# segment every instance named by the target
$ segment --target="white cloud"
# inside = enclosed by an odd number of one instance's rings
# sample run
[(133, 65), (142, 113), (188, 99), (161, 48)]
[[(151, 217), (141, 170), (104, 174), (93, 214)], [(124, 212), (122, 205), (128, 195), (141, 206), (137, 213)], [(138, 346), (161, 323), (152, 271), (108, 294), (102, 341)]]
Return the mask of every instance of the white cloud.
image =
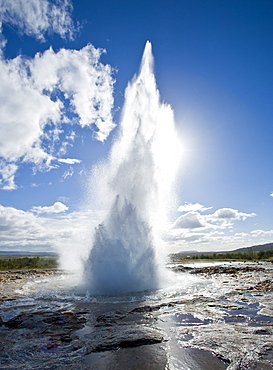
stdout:
[[(66, 135), (66, 137), (62, 140), (61, 145), (58, 151), (58, 155), (61, 156), (66, 154), (68, 149), (68, 148), (73, 146), (73, 143), (76, 137), (76, 134), (73, 130), (70, 134)], [(57, 135), (57, 139), (58, 141), (58, 137)]]
[[(70, 50), (62, 49), (56, 53), (50, 49), (41, 54), (36, 54), (35, 59), (27, 59), (20, 56), (11, 60), (0, 60), (0, 98), (1, 102), (0, 113), (0, 156), (2, 160), (1, 170), (2, 178), (2, 188), (7, 189), (15, 188), (14, 181), (15, 170), (21, 162), (32, 163), (37, 170), (48, 170), (54, 167), (51, 162), (56, 159), (60, 162), (70, 164), (79, 163), (80, 160), (55, 158), (58, 152), (54, 153), (61, 127), (65, 130), (67, 122), (75, 124), (92, 129), (95, 124), (97, 130), (94, 134), (98, 140), (105, 140), (115, 125), (112, 120), (113, 92), (113, 80), (111, 75), (112, 69), (107, 65), (100, 64), (99, 60), (102, 50), (95, 49), (91, 44), (80, 50)], [(71, 121), (70, 116), (71, 110), (78, 118)]]
[(98, 131), (96, 135), (99, 140), (104, 141), (114, 126), (112, 120), (111, 111), (113, 104), (113, 80), (111, 75), (112, 71), (110, 66), (99, 63), (99, 59), (103, 50), (95, 48), (90, 44), (80, 50), (72, 50), (62, 49), (56, 53), (51, 49), (44, 52), (44, 54), (37, 54), (29, 65), (35, 88), (41, 93), (46, 90), (50, 96), (58, 91), (64, 93), (65, 98), (69, 100), (70, 108), (78, 117), (77, 122), (83, 127), (90, 126), (96, 124)]
[(166, 230), (164, 238), (169, 245), (169, 248), (174, 251), (187, 250), (192, 249), (191, 244), (194, 244), (194, 248), (206, 250), (214, 250), (234, 249), (241, 246), (248, 246), (259, 243), (260, 241), (267, 242), (272, 239), (273, 231), (265, 232), (261, 231), (249, 232), (236, 232), (235, 223), (240, 221), (244, 221), (248, 218), (256, 216), (255, 213), (246, 213), (230, 208), (222, 208), (211, 214), (201, 214), (204, 210), (203, 205), (186, 203), (181, 210), (184, 212), (189, 209), (195, 210), (182, 215), (171, 225)]
[[(68, 164), (80, 163), (77, 159), (62, 158), (75, 139), (76, 135), (74, 131), (68, 133), (68, 124), (74, 124), (91, 129), (93, 135), (97, 140), (104, 141), (115, 126), (112, 120), (113, 94), (114, 81), (112, 77), (112, 68), (99, 62), (100, 57), (104, 50), (97, 49), (90, 44), (79, 50), (62, 49), (55, 53), (52, 48), (42, 53), (37, 53), (33, 59), (21, 56), (11, 59), (5, 59), (3, 50), (0, 50), (0, 99), (1, 103), (0, 112), (0, 177), (0, 188), (8, 190), (16, 189), (15, 178), (16, 172), (22, 162), (29, 163), (34, 166), (34, 170), (49, 170), (55, 167), (51, 162), (55, 160)], [(74, 27), (71, 17), (72, 5), (71, 0), (0, 0), (0, 47), (4, 45), (5, 41), (1, 33), (3, 24), (8, 24), (19, 31), (42, 41), (47, 33), (56, 33), (63, 37), (73, 37)], [(60, 133), (64, 137), (60, 143)]]
[(51, 206), (43, 206), (45, 207), (40, 206), (36, 206), (32, 207), (32, 211), (38, 214), (45, 213), (59, 213), (64, 212), (68, 210), (68, 207), (64, 204), (60, 202), (56, 202)]
[(178, 211), (179, 212), (193, 212), (197, 211), (200, 212), (204, 212), (204, 211), (212, 209), (214, 207), (206, 207), (198, 203), (194, 203), (185, 202), (183, 205), (179, 206)]
[(72, 8), (72, 4), (70, 0), (26, 0), (0, 0), (0, 23), (7, 23), (16, 28), (22, 33), (26, 34), (42, 41), (45, 41), (44, 37), (45, 33), (57, 33), (63, 38), (67, 36), (71, 38), (73, 37), (74, 27), (71, 17)]
[(265, 237), (270, 236), (272, 240), (273, 234), (273, 230), (268, 230), (268, 231), (257, 229), (259, 230), (255, 230), (251, 231), (251, 234), (256, 237), (256, 236), (261, 237)]
[(270, 196), (273, 197), (273, 192), (271, 192)]
[(70, 166), (70, 168), (64, 172), (63, 177), (62, 175), (63, 180), (64, 180), (69, 177), (72, 177), (74, 173), (74, 171), (73, 167)]
[(69, 158), (58, 158), (58, 160), (57, 158), (58, 162), (68, 164), (76, 164), (81, 163), (81, 160)]
[(243, 247), (247, 247), (272, 242), (273, 230), (255, 230), (248, 232), (235, 232), (229, 228), (210, 230), (202, 228), (200, 233), (198, 229), (188, 230), (190, 229), (172, 229), (167, 231), (164, 238), (168, 246), (170, 252), (188, 251), (193, 249), (206, 252), (209, 251), (228, 251)]
[(179, 245), (180, 245), (186, 242), (191, 242), (189, 243), (196, 242), (203, 242), (205, 237), (206, 237), (206, 234), (197, 232), (191, 232), (183, 230), (184, 231), (180, 232), (176, 228), (175, 232), (170, 233), (166, 233), (164, 236), (164, 240), (168, 242), (176, 243)]
[[(92, 237), (90, 230), (94, 229), (102, 220), (105, 215), (89, 210), (83, 210), (66, 214), (58, 214), (58, 217), (53, 213), (52, 218), (48, 212), (45, 217), (40, 213), (35, 213), (21, 210), (11, 207), (5, 207), (0, 204), (0, 250), (7, 250), (30, 251), (54, 251), (60, 253), (61, 268), (75, 268), (80, 267), (82, 258), (86, 257), (92, 245), (91, 239)], [(35, 207), (42, 209), (56, 207), (55, 205), (51, 207)]]
[(47, 96), (42, 94), (33, 87), (33, 82), (27, 74), (27, 70), (23, 62), (23, 58), (19, 57), (6, 61), (0, 60), (0, 98), (1, 102), (0, 115), (0, 156), (9, 162), (16, 161), (21, 157), (28, 155), (32, 158), (39, 158), (39, 161), (47, 160), (49, 156), (40, 147), (43, 131), (48, 120), (56, 124), (60, 118), (60, 102), (54, 102)]
[(38, 183), (31, 183), (30, 186), (33, 187), (38, 187), (42, 184)]
[(197, 228), (203, 227), (203, 226), (199, 219), (199, 215), (198, 213), (190, 212), (186, 214), (179, 217), (174, 223), (174, 228), (194, 229)]
[[(26, 212), (12, 207), (5, 207), (0, 204), (0, 226), (1, 236), (0, 241), (1, 245), (7, 244), (6, 241), (11, 241), (14, 243), (19, 243), (23, 240), (28, 239), (28, 235), (34, 235), (38, 230), (41, 231), (41, 227), (38, 225), (36, 216), (30, 212)], [(22, 234), (24, 236), (21, 240)]]
[(0, 186), (2, 186), (2, 189), (5, 190), (15, 190), (17, 187), (15, 183), (15, 175), (18, 168), (18, 166), (13, 163), (9, 164), (6, 164), (5, 161), (1, 161), (0, 159), (0, 174), (2, 178), (1, 180), (0, 178)]
[(223, 220), (244, 220), (249, 217), (253, 217), (257, 214), (253, 213), (249, 214), (241, 212), (240, 212), (237, 210), (229, 208), (224, 208), (217, 210), (215, 213), (211, 215), (211, 219), (212, 218)]

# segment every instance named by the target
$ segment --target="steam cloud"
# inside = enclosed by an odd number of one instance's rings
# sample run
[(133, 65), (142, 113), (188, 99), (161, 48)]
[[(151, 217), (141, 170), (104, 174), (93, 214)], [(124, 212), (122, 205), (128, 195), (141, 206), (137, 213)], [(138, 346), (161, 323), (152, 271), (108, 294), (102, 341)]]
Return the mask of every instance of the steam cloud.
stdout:
[(160, 228), (165, 218), (170, 199), (170, 195), (178, 157), (178, 144), (172, 109), (169, 105), (161, 103), (153, 72), (153, 59), (150, 42), (146, 43), (139, 74), (127, 87), (119, 135), (112, 148), (110, 156), (106, 163), (97, 167), (96, 188), (100, 190), (98, 197), (105, 208), (110, 210), (108, 216), (104, 222), (97, 227), (95, 234), (93, 246), (85, 266), (84, 277), (86, 286), (91, 293), (100, 294), (119, 293), (159, 288), (160, 284), (161, 274), (159, 259), (161, 241), (159, 233)]

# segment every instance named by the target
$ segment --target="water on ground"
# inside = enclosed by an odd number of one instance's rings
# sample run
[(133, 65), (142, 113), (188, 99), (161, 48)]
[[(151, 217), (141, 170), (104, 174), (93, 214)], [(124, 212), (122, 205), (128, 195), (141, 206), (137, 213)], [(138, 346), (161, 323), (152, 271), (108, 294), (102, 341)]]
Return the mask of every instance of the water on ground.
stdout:
[(169, 266), (175, 271), (173, 283), (165, 288), (154, 291), (113, 296), (93, 296), (86, 292), (77, 293), (78, 277), (61, 271), (37, 273), (2, 273), (2, 296), (0, 308), (0, 363), (1, 369), (127, 369), (177, 369), (198, 370), (273, 369), (273, 346), (272, 342), (273, 324), (273, 266), (269, 264), (229, 264), (204, 264)]

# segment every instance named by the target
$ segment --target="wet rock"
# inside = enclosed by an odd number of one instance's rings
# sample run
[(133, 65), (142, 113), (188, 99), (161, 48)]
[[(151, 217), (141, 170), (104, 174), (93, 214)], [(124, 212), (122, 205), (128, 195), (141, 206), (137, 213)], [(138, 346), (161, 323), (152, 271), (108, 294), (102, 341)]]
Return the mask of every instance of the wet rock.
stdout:
[(235, 278), (238, 273), (246, 273), (256, 271), (265, 271), (264, 267), (258, 266), (230, 266), (220, 265), (218, 266), (208, 266), (197, 268), (195, 268), (189, 273), (194, 274), (205, 274), (209, 275), (218, 274), (229, 274), (234, 276)]
[(110, 312), (106, 314), (99, 315), (96, 319), (96, 323), (95, 325), (96, 327), (101, 326), (110, 326), (116, 323), (118, 319), (119, 321), (127, 315), (119, 311), (114, 311), (116, 312)]
[(22, 283), (22, 280), (29, 279), (31, 279), (39, 277), (51, 276), (65, 273), (65, 271), (56, 269), (35, 269), (31, 270), (20, 270), (4, 271), (0, 271), (0, 283), (3, 284), (9, 284)]
[(143, 327), (132, 326), (128, 327), (124, 326), (122, 327), (115, 327), (115, 329), (110, 331), (100, 331), (93, 334), (93, 340), (89, 344), (88, 348), (87, 353), (108, 351), (115, 350), (122, 348), (128, 348), (154, 344), (163, 342), (163, 337), (161, 333), (156, 330), (147, 327), (143, 328)]
[(141, 337), (133, 338), (126, 339), (128, 340), (113, 341), (106, 343), (99, 344), (99, 345), (94, 348), (93, 352), (99, 352), (112, 350), (116, 350), (120, 348), (127, 348), (153, 344), (160, 343), (162, 342), (163, 338), (148, 338), (145, 336)]
[(147, 305), (143, 306), (137, 307), (130, 311), (130, 313), (138, 312), (140, 313), (144, 313), (151, 312), (159, 310), (162, 306), (163, 305), (156, 305), (154, 306)]
[(86, 318), (79, 315), (75, 313), (67, 312), (60, 312), (52, 314), (46, 316), (43, 320), (45, 323), (49, 324), (48, 329), (49, 330), (60, 330), (60, 328), (63, 332), (65, 330), (68, 332), (72, 332), (82, 328), (86, 322)]
[(0, 302), (9, 301), (13, 301), (17, 299), (14, 297), (3, 296), (0, 298)]
[(73, 340), (71, 336), (67, 335), (62, 335), (64, 336), (60, 336), (62, 337), (60, 338), (62, 342), (66, 342), (67, 343), (72, 341)]
[(3, 323), (5, 326), (11, 329), (19, 329), (23, 328), (33, 330), (38, 330), (42, 332), (47, 330), (55, 330), (61, 327), (65, 329), (70, 331), (74, 331), (83, 327), (86, 320), (85, 318), (73, 313), (65, 312), (52, 312), (42, 311), (44, 312), (23, 313)]
[(42, 315), (38, 315), (35, 313), (23, 313), (5, 322), (4, 323), (5, 326), (11, 329), (19, 329), (23, 328), (30, 329), (34, 329), (38, 327), (42, 329), (46, 328), (46, 324), (43, 321), (43, 317), (40, 316)]
[(193, 270), (194, 268), (188, 266), (182, 265), (174, 265), (176, 266), (172, 266), (171, 269), (172, 271), (177, 272), (188, 272)]
[(265, 346), (263, 351), (260, 353), (260, 357), (258, 361), (256, 361), (249, 366), (248, 369), (253, 370), (272, 370), (273, 354), (273, 350), (272, 346), (268, 345), (269, 346)]
[(273, 290), (273, 283), (272, 279), (268, 279), (261, 281), (254, 286), (253, 289), (260, 291), (268, 291), (272, 292)]
[[(230, 358), (231, 366), (235, 367), (249, 353), (254, 365), (240, 368), (256, 370), (272, 368), (273, 361), (271, 348), (266, 348), (265, 353), (260, 352), (262, 345), (271, 341), (273, 311), (271, 307), (272, 295), (269, 291), (272, 273), (268, 268), (260, 273), (250, 272), (243, 277), (240, 266), (235, 265), (237, 272), (221, 276), (220, 268), (208, 270), (219, 274), (216, 283), (220, 286), (223, 281), (231, 286), (225, 286), (225, 290), (216, 291), (213, 286), (212, 292), (206, 295), (202, 292), (187, 296), (183, 294), (144, 301), (111, 302), (98, 299), (98, 302), (37, 299), (34, 306), (30, 301), (24, 302), (21, 295), (16, 292), (20, 279), (11, 279), (8, 293), (4, 292), (2, 299), (18, 299), (18, 302), (2, 302), (2, 318), (5, 326), (0, 332), (1, 368), (18, 369), (32, 368), (121, 370), (162, 370), (173, 367), (208, 370), (215, 369), (226, 369), (229, 363), (225, 358)], [(38, 276), (38, 272), (25, 273), (25, 281)], [(246, 291), (250, 285), (254, 288), (250, 293)], [(9, 314), (18, 315), (11, 320)]]
[(164, 370), (169, 368), (167, 353), (164, 347), (160, 344), (155, 344), (151, 345), (145, 345), (136, 347), (122, 348), (115, 351), (93, 352), (83, 357), (82, 361), (83, 369), (116, 370), (120, 370), (124, 369), (129, 370)]
[(167, 302), (169, 303), (164, 303), (157, 305), (152, 306), (148, 305), (142, 306), (137, 307), (130, 311), (130, 313), (136, 313), (136, 312), (140, 313), (144, 313), (156, 311), (160, 310), (161, 308), (168, 307), (172, 307), (177, 303), (171, 302)]
[(258, 329), (254, 331), (254, 334), (263, 335), (269, 335), (271, 334), (271, 330), (264, 328), (260, 329)]

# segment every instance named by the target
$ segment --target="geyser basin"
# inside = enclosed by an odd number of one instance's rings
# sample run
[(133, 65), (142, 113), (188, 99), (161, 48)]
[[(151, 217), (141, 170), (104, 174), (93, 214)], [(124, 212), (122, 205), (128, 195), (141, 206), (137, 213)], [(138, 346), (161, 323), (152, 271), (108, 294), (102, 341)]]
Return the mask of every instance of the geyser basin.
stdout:
[(64, 369), (68, 368), (91, 369), (142, 369), (147, 368), (156, 370), (175, 369), (213, 370), (256, 369), (273, 369), (272, 327), (273, 271), (273, 264), (250, 264), (246, 270), (246, 264), (231, 263), (220, 266), (211, 264), (210, 268), (196, 262), (191, 274), (179, 271), (175, 273), (177, 283), (170, 287), (152, 292), (131, 294), (116, 296), (96, 296), (80, 295), (68, 288), (72, 277), (60, 271), (10, 271), (1, 273), (2, 289), (2, 298), (0, 303), (1, 331), (1, 350), (0, 363), (1, 369), (36, 369), (53, 368)]
[(173, 112), (170, 106), (161, 103), (153, 71), (153, 59), (151, 47), (151, 43), (147, 41), (143, 55), (139, 74), (128, 84), (125, 94), (125, 101), (118, 136), (113, 145), (108, 160), (103, 164), (98, 165), (95, 171), (96, 192), (100, 201), (109, 212), (104, 222), (96, 228), (93, 245), (84, 266), (84, 284), (91, 294), (113, 294), (158, 289), (165, 278), (166, 272), (162, 262), (162, 242), (160, 238), (160, 230), (165, 221), (171, 198), (173, 181), (179, 159), (178, 150), (178, 141), (176, 133)]

